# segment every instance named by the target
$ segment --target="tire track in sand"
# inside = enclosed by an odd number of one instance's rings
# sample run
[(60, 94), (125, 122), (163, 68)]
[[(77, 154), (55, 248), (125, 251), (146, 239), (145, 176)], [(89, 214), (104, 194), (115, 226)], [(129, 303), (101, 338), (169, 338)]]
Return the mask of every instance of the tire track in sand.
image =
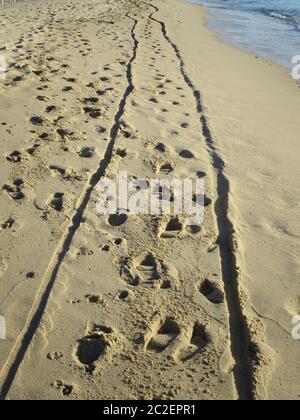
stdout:
[(100, 162), (97, 170), (91, 177), (86, 187), (78, 200), (79, 204), (76, 209), (72, 219), (57, 249), (50, 262), (27, 319), (26, 323), (17, 340), (0, 374), (0, 399), (5, 399), (13, 382), (19, 367), (36, 332), (48, 302), (49, 297), (54, 285), (62, 264), (68, 252), (73, 239), (82, 222), (83, 216), (91, 197), (91, 195), (99, 181), (104, 177), (112, 159), (117, 136), (120, 130), (120, 123), (123, 116), (128, 98), (134, 90), (132, 71), (133, 65), (136, 59), (139, 43), (135, 35), (135, 30), (139, 20), (132, 17), (130, 17), (130, 9), (125, 16), (133, 21), (131, 32), (133, 42), (132, 55), (127, 65), (126, 74), (128, 83), (120, 102), (118, 110), (114, 118), (114, 123), (110, 132), (110, 139), (104, 157)]
[(168, 34), (167, 28), (165, 23), (155, 18), (153, 15), (159, 12), (159, 8), (149, 3), (143, 2), (154, 9), (154, 12), (150, 14), (150, 19), (161, 26), (162, 35), (174, 51), (179, 63), (181, 74), (186, 84), (190, 89), (195, 99), (196, 106), (196, 110), (200, 118), (201, 129), (206, 143), (207, 149), (212, 161), (212, 165), (216, 173), (216, 180), (217, 200), (215, 206), (215, 212), (218, 228), (218, 242), (220, 251), (221, 265), (223, 279), (229, 316), (229, 320), (231, 347), (232, 355), (235, 361), (234, 374), (236, 389), (240, 400), (250, 400), (254, 399), (254, 390), (253, 371), (249, 356), (250, 334), (246, 320), (243, 312), (239, 284), (239, 274), (236, 256), (236, 249), (235, 232), (234, 227), (228, 215), (229, 205), (229, 201), (230, 183), (224, 172), (225, 167), (225, 163), (217, 151), (213, 137), (208, 124), (208, 121), (203, 109), (201, 91), (196, 87), (188, 74), (184, 60), (178, 47), (172, 40)]

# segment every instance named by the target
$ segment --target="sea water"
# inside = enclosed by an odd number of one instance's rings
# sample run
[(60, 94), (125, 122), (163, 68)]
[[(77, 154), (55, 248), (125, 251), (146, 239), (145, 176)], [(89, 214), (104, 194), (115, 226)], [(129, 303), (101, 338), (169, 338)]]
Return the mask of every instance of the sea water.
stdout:
[(198, 3), (207, 7), (212, 15), (208, 20), (209, 26), (220, 34), (223, 40), (236, 46), (247, 50), (262, 57), (269, 59), (291, 69), (292, 65), (292, 57), (300, 55), (300, 0), (187, 0), (193, 3)]

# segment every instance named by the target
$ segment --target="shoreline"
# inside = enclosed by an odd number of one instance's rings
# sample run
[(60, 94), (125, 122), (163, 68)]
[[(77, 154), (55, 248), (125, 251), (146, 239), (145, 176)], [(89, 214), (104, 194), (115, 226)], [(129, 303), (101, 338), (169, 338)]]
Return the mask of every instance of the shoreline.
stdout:
[[(5, 50), (8, 67), (5, 83), (1, 84), (1, 145), (0, 272), (2, 288), (0, 295), (0, 313), (7, 321), (7, 340), (0, 340), (0, 380), (1, 398), (21, 400), (32, 399), (228, 400), (247, 399), (299, 399), (296, 387), (300, 369), (299, 342), (292, 338), (292, 318), (300, 314), (299, 261), (298, 184), (299, 174), (299, 90), (285, 68), (223, 42), (205, 23), (206, 9), (180, 0), (154, 0), (149, 4), (142, 2), (100, 0), (27, 3), (17, 11), (0, 9), (7, 30), (12, 28), (12, 37)], [(107, 179), (117, 181), (121, 171), (127, 171), (130, 179), (205, 179), (205, 219), (201, 228), (186, 226), (184, 215), (135, 215), (108, 217), (97, 214), (97, 181)]]
[(210, 12), (209, 7), (196, 3), (190, 3), (189, 0), (181, 0), (181, 1), (194, 7), (200, 7), (203, 13), (202, 24), (206, 26), (206, 28), (214, 34), (220, 43), (231, 47), (239, 51), (241, 51), (253, 57), (258, 60), (260, 60), (278, 67), (286, 71), (291, 79), (298, 84), (300, 83), (300, 78), (298, 82), (295, 78), (294, 80), (291, 74), (291, 68), (276, 61), (254, 52), (250, 50), (245, 47), (235, 45), (234, 43), (226, 40), (222, 38), (222, 33), (215, 29), (211, 27), (207, 21), (208, 18), (212, 18), (218, 20), (218, 16), (214, 16), (213, 12)]
[[(225, 29), (221, 30), (222, 19), (225, 20), (223, 23), (226, 27), (226, 20), (224, 17), (218, 15), (218, 8), (215, 12), (213, 7), (210, 11), (209, 5), (205, 5), (197, 3), (191, 2), (188, 0), (185, 1), (190, 4), (198, 5), (206, 10), (210, 19), (210, 21), (205, 22), (209, 29), (210, 29), (217, 33), (221, 42), (225, 43), (247, 52), (252, 55), (257, 56), (261, 59), (271, 62), (287, 69), (291, 72), (292, 64), (292, 57), (298, 55), (298, 51), (294, 49), (294, 52), (290, 51), (289, 60), (286, 60), (287, 57), (283, 58), (281, 55), (276, 58), (276, 55), (274, 51), (274, 45), (270, 44), (266, 45), (265, 54), (258, 45), (254, 48), (250, 43), (243, 40), (243, 46), (241, 40), (240, 43), (242, 45), (238, 45), (238, 41), (234, 42), (234, 41), (226, 31)], [(273, 59), (267, 52), (273, 51)], [(231, 16), (231, 18), (234, 24), (234, 16)], [(274, 32), (274, 28), (270, 27), (269, 30), (273, 30)], [(245, 37), (245, 35), (240, 34), (240, 35)], [(271, 23), (269, 21), (269, 26)], [(291, 42), (293, 40), (288, 40)]]

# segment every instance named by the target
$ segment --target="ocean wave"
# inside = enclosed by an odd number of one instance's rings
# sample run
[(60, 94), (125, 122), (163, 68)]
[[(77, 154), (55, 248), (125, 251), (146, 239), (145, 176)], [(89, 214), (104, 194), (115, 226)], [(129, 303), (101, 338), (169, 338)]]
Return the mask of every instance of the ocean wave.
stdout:
[(266, 9), (260, 9), (260, 12), (270, 17), (277, 19), (290, 25), (294, 27), (295, 30), (300, 31), (300, 18), (292, 15), (283, 13), (282, 11)]
[(290, 69), (292, 56), (299, 55), (300, 35), (300, 0), (255, 0), (186, 0), (190, 2), (203, 4), (212, 11), (212, 17), (208, 19), (209, 26), (221, 34), (223, 40), (244, 49), (278, 63)]
[(275, 0), (268, 1), (262, 0), (194, 0), (189, 0), (193, 2), (197, 2), (214, 9), (225, 9), (240, 10), (245, 12), (258, 13), (263, 14), (268, 17), (279, 20), (284, 23), (294, 27), (295, 30), (300, 31), (300, 9), (299, 5), (294, 2), (290, 2), (285, 6), (279, 2)]

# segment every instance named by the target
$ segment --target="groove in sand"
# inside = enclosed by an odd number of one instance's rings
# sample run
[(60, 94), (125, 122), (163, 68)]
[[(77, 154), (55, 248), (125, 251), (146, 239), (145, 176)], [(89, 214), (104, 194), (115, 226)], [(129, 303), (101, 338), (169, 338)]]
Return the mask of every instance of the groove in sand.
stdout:
[(135, 30), (139, 20), (130, 17), (130, 10), (125, 16), (134, 22), (131, 32), (133, 43), (132, 55), (127, 65), (126, 73), (128, 84), (119, 105), (119, 109), (114, 118), (114, 124), (111, 129), (110, 134), (110, 140), (105, 153), (104, 157), (100, 162), (98, 169), (91, 177), (89, 183), (79, 199), (79, 205), (76, 210), (71, 223), (68, 227), (66, 233), (58, 247), (59, 252), (54, 254), (50, 262), (47, 270), (28, 317), (27, 321), (12, 350), (0, 374), (0, 399), (5, 399), (13, 382), (19, 367), (34, 336), (40, 323), (41, 319), (46, 307), (49, 297), (55, 283), (58, 273), (67, 254), (75, 234), (82, 222), (84, 212), (90, 200), (91, 195), (97, 185), (106, 172), (112, 158), (116, 139), (120, 129), (120, 121), (125, 110), (127, 99), (133, 91), (134, 87), (132, 77), (132, 67), (136, 58), (139, 43), (135, 36)]
[[(155, 18), (152, 13), (149, 18), (160, 25), (164, 37), (173, 49), (179, 62), (181, 73), (186, 84), (191, 89), (196, 102), (197, 113), (199, 113), (202, 132), (206, 142), (207, 148), (212, 160), (213, 167), (217, 174), (216, 186), (218, 199), (215, 205), (215, 211), (219, 233), (218, 242), (220, 250), (221, 266), (228, 309), (231, 339), (231, 349), (232, 355), (235, 361), (234, 376), (238, 395), (240, 400), (250, 400), (254, 398), (254, 392), (253, 373), (250, 362), (249, 355), (249, 346), (250, 342), (248, 329), (242, 308), (238, 281), (239, 277), (236, 258), (234, 239), (234, 227), (228, 216), (228, 206), (230, 187), (229, 181), (224, 173), (225, 163), (216, 150), (213, 138), (204, 112), (200, 90), (195, 87), (186, 70), (184, 61), (178, 47), (169, 37), (165, 23)], [(159, 8), (151, 4), (144, 2), (149, 6), (159, 13)]]

